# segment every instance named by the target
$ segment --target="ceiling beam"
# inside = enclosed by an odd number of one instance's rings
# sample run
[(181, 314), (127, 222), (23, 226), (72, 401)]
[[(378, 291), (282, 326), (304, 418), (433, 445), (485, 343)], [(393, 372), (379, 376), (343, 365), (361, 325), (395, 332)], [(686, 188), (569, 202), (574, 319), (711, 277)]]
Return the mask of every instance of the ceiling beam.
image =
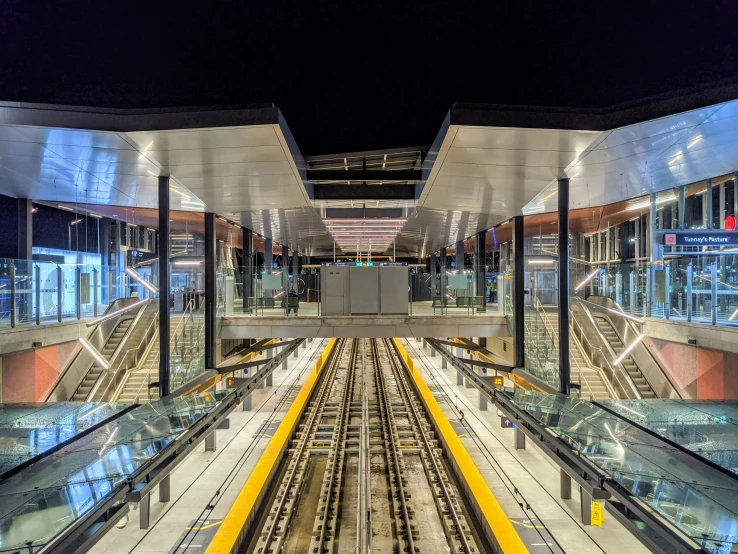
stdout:
[(368, 181), (422, 181), (422, 171), (414, 169), (391, 170), (371, 169), (353, 169), (345, 170), (335, 169), (331, 170), (315, 169), (307, 169), (307, 181), (355, 181), (359, 182)]
[(338, 184), (328, 185), (316, 184), (314, 187), (314, 200), (413, 200), (415, 197), (415, 185), (346, 185)]

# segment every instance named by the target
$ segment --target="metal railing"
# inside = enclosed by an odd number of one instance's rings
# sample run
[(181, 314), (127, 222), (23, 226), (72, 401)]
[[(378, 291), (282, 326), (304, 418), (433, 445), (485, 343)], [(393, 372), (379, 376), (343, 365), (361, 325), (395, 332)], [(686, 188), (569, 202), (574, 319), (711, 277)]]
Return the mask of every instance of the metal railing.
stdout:
[[(579, 393), (581, 397), (582, 390), (582, 384), (584, 384), (589, 392), (590, 396), (590, 399), (594, 398), (594, 393), (591, 388), (591, 387), (584, 374), (583, 369), (576, 358), (571, 354), (571, 346), (570, 344), (569, 360), (573, 363), (575, 371), (578, 375), (580, 388)], [(555, 330), (556, 328), (548, 317), (548, 315), (539, 299), (536, 298), (534, 306), (535, 306), (536, 311), (540, 313), (546, 329), (550, 329), (552, 340), (556, 343), (558, 338)]]

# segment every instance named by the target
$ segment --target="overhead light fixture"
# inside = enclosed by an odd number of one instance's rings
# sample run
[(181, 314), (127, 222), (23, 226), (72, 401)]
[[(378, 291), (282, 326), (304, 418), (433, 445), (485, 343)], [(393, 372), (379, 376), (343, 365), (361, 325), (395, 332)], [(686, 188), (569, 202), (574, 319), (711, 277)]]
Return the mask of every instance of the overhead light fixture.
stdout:
[(78, 224), (84, 220), (81, 219), (77, 219), (73, 221), (69, 224), (73, 226)]
[(139, 274), (129, 267), (125, 267), (125, 272), (127, 273), (148, 290), (154, 294), (158, 293), (158, 289), (142, 278)]
[(575, 288), (575, 292), (578, 291), (597, 275), (600, 273), (600, 269), (598, 269), (588, 276)]
[(641, 334), (627, 347), (615, 361), (614, 364), (616, 366), (620, 365), (623, 361), (630, 353), (643, 339), (645, 335)]
[(103, 216), (96, 214), (90, 213), (89, 216), (98, 219), (102, 219), (103, 217)]
[(175, 260), (174, 265), (181, 266), (192, 266), (199, 265), (203, 263), (202, 261), (196, 261), (188, 260), (186, 261), (176, 261)]
[(61, 209), (73, 212), (75, 211), (75, 209), (67, 206), (61, 205), (58, 204), (57, 207)]
[(36, 213), (38, 210), (38, 208), (34, 208), (36, 207), (32, 208), (31, 213)]
[[(650, 200), (644, 200), (627, 208), (627, 211), (633, 211), (638, 209), (642, 209), (650, 206), (651, 204)], [(666, 197), (656, 200), (656, 204), (659, 204), (667, 202), (676, 201), (677, 197), (673, 193)]]
[(133, 309), (143, 302), (148, 302), (144, 299), (142, 299), (137, 302), (115, 311), (107, 313), (104, 315), (91, 321), (87, 322), (86, 326), (91, 327), (97, 324), (110, 319), (116, 317), (122, 313), (124, 313)]
[(527, 260), (529, 264), (538, 265), (546, 265), (555, 263), (555, 260), (551, 259), (535, 259), (531, 260)]
[(110, 368), (109, 364), (95, 348), (83, 337), (79, 337), (79, 341), (84, 348), (89, 352), (96, 361), (104, 370), (108, 370)]

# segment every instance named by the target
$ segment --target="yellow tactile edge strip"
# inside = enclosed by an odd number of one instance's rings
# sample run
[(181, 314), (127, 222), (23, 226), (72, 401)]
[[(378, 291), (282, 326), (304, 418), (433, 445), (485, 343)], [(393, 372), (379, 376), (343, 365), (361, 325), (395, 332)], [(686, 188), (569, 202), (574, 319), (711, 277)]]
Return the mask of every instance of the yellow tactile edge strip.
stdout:
[(408, 368), (426, 408), (443, 440), (461, 479), (465, 481), (468, 487), (468, 491), (472, 496), (472, 500), (477, 506), (480, 517), (487, 526), (500, 552), (507, 554), (527, 554), (528, 550), (505, 513), (445, 415), (423, 378), (416, 369), (413, 360), (404, 348), (399, 339), (393, 339), (402, 358)]
[(251, 473), (207, 549), (206, 554), (234, 553), (238, 551), (250, 519), (254, 518), (256, 504), (266, 492), (266, 488), (278, 466), (281, 457), (316, 383), (326, 361), (335, 346), (336, 339), (331, 339), (319, 357), (314, 367)]

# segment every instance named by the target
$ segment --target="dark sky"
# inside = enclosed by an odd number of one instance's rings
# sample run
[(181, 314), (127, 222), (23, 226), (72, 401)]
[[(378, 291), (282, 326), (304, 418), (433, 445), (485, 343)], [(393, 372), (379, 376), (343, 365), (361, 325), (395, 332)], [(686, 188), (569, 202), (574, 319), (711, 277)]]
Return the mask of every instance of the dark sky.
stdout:
[(734, 0), (651, 2), (592, 1), (588, 2), (463, 1), (383, 2), (277, 2), (156, 2), (0, 0), (0, 99), (118, 107), (151, 107), (274, 102), (282, 111), (304, 155), (431, 144), (445, 114), (454, 101), (575, 106), (582, 107), (608, 105), (738, 75), (738, 3)]

